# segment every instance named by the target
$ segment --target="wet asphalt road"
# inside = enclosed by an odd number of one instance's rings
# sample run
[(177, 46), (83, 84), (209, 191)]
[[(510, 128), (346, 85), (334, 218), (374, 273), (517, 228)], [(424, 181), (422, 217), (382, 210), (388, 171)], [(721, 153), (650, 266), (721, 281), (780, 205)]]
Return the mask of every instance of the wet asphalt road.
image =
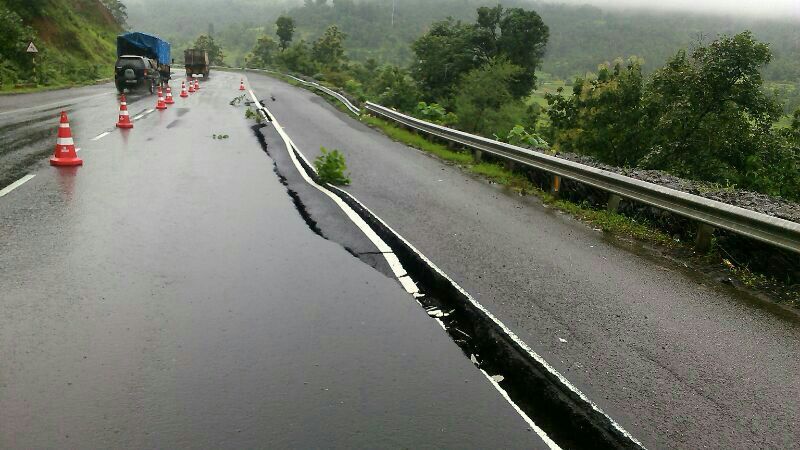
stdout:
[[(41, 162), (27, 170), (37, 176), (0, 200), (0, 448), (487, 447), (532, 448), (544, 446), (522, 419), (397, 282), (350, 254), (375, 252), (331, 207), (321, 214), (328, 235), (350, 238), (349, 252), (339, 244), (316, 235), (304, 221), (243, 116), (245, 108), (228, 106), (238, 87), (238, 76), (218, 72), (191, 98), (137, 120), (131, 133), (116, 131), (96, 141), (90, 140), (113, 126), (118, 109), (109, 85), (24, 98), (0, 98), (0, 126), (13, 125), (15, 116), (45, 123), (55, 137), (56, 108), (69, 98), (86, 97), (69, 107), (72, 130), (86, 165), (76, 169), (55, 169)], [(152, 96), (131, 100), (131, 116), (152, 107)], [(19, 102), (44, 105), (41, 110), (22, 110)], [(24, 135), (23, 131), (4, 131), (4, 138)], [(212, 139), (211, 134), (228, 134), (228, 140)]]
[[(114, 102), (115, 92), (112, 83), (101, 85), (22, 95), (0, 95), (0, 186), (6, 186), (31, 171), (31, 167), (40, 167), (47, 162), (46, 156), (53, 151), (53, 117), (57, 117), (61, 109), (67, 111), (70, 117), (72, 129), (79, 136), (94, 136), (108, 127), (108, 104)], [(155, 98), (149, 94), (135, 93), (128, 96), (129, 109), (132, 116), (136, 115), (155, 106)]]
[(308, 158), (317, 157), (320, 146), (340, 149), (345, 154), (353, 183), (349, 190), (479, 300), (624, 427), (650, 448), (791, 448), (800, 445), (800, 377), (800, 328), (796, 316), (771, 308), (706, 279), (684, 271), (625, 244), (618, 243), (572, 219), (542, 206), (536, 199), (519, 198), (411, 148), (395, 143), (335, 109), (315, 94), (259, 74), (248, 73), (250, 83)]

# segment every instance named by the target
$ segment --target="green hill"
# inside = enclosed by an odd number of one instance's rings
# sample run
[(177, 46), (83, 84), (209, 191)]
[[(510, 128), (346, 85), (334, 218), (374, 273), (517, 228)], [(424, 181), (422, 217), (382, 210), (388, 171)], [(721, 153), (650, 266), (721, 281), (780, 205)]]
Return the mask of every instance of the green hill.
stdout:
[(656, 69), (679, 50), (696, 46), (698, 40), (707, 43), (721, 33), (731, 35), (750, 29), (758, 40), (770, 43), (773, 59), (763, 72), (768, 88), (785, 101), (787, 113), (800, 106), (800, 21), (788, 18), (784, 20), (678, 12), (649, 12), (642, 10), (603, 9), (591, 6), (577, 6), (530, 0), (304, 0), (169, 0), (124, 0), (130, 15), (129, 22), (137, 29), (166, 36), (178, 49), (187, 46), (201, 34), (211, 34), (223, 48), (226, 63), (240, 66), (262, 32), (274, 36), (274, 21), (281, 13), (294, 17), (297, 27), (295, 39), (315, 40), (330, 24), (336, 24), (347, 36), (345, 43), (347, 55), (354, 60), (365, 61), (372, 57), (379, 63), (389, 63), (407, 66), (413, 59), (410, 43), (424, 33), (434, 21), (450, 17), (469, 22), (474, 21), (477, 7), (500, 3), (506, 6), (519, 6), (537, 11), (550, 29), (550, 37), (542, 64), (542, 79), (562, 83), (590, 71), (596, 71), (599, 64), (635, 55), (644, 59), (646, 73)]
[[(0, 82), (4, 90), (13, 89), (14, 85), (35, 83), (39, 86), (54, 86), (85, 82), (112, 76), (115, 57), (115, 37), (122, 29), (106, 6), (99, 0), (0, 0)], [(25, 50), (32, 39), (40, 52), (36, 57), (35, 65)]]

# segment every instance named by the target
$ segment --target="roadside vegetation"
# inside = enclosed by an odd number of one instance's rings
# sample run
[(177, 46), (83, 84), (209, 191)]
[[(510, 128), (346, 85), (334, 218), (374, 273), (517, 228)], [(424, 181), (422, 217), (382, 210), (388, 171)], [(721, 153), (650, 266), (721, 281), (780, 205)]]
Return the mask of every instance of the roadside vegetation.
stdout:
[[(382, 3), (314, 0), (300, 7), (271, 11), (270, 23), (230, 23), (229, 28), (239, 27), (247, 45), (232, 44), (227, 33), (208, 30), (207, 37), (225, 49), (225, 63), (282, 72), (317, 81), (348, 96), (354, 102), (371, 101), (432, 122), (552, 154), (574, 155), (625, 170), (654, 171), (729, 190), (749, 190), (800, 202), (800, 53), (788, 43), (800, 38), (795, 25), (774, 20), (769, 25), (683, 16), (678, 13), (655, 15), (604, 12), (596, 8), (558, 5), (510, 3), (505, 6), (484, 6), (477, 0), (430, 2), (408, 0), (391, 23)], [(544, 202), (605, 230), (671, 246), (677, 240), (636, 215), (622, 215), (552, 197), (523, 174), (490, 162), (475, 163), (470, 154), (451, 149), (366, 115), (361, 119), (394, 138), (524, 194), (537, 194)]]
[[(126, 17), (125, 6), (117, 0), (0, 0), (0, 92), (21, 92), (89, 83), (112, 76), (115, 57), (116, 35), (124, 28)], [(40, 52), (34, 57), (25, 51), (32, 41)]]
[(457, 165), (463, 170), (503, 186), (522, 195), (534, 195), (540, 198), (545, 204), (574, 216), (580, 220), (605, 231), (621, 237), (628, 237), (670, 246), (675, 243), (670, 236), (650, 226), (641, 220), (638, 221), (617, 213), (595, 209), (586, 203), (580, 204), (561, 199), (543, 190), (527, 178), (524, 174), (505, 168), (502, 164), (491, 162), (476, 162), (470, 152), (451, 149), (444, 145), (433, 142), (420, 135), (373, 116), (363, 115), (360, 120), (370, 126), (380, 130), (392, 139), (430, 154), (444, 161)]
[(335, 185), (347, 186), (351, 183), (349, 176), (346, 172), (347, 168), (344, 155), (337, 149), (329, 150), (321, 146), (321, 154), (315, 159), (314, 163), (319, 179), (322, 183), (329, 183)]
[[(276, 20), (274, 35), (260, 35), (246, 58), (247, 67), (274, 68), (309, 77), (342, 91), (356, 101), (371, 101), (443, 125), (532, 148), (590, 156), (599, 162), (622, 167), (659, 170), (687, 179), (727, 185), (795, 200), (800, 198), (800, 111), (787, 120), (780, 101), (765, 88), (762, 73), (773, 59), (769, 45), (758, 41), (750, 31), (720, 36), (706, 44), (697, 41), (691, 50), (677, 50), (664, 66), (647, 75), (641, 57), (601, 64), (597, 71), (567, 82), (548, 78), (540, 84), (537, 71), (542, 65), (551, 30), (536, 11), (498, 6), (477, 8), (473, 23), (449, 19), (435, 23), (409, 46), (415, 63), (405, 67), (349, 60), (347, 50), (348, 35), (332, 24), (313, 42), (294, 39), (298, 25), (293, 17), (281, 16)], [(324, 12), (339, 8), (306, 5)]]

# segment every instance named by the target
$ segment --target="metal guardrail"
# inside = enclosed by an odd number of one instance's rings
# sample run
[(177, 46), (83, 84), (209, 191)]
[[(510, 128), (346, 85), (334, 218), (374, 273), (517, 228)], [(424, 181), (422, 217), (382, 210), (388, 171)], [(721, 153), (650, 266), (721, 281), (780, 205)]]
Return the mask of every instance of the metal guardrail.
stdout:
[(359, 108), (354, 105), (345, 97), (341, 94), (315, 82), (309, 82), (293, 76), (291, 75), (285, 75), (307, 86), (315, 88), (324, 92), (329, 95), (334, 97), (340, 101), (353, 113), (358, 116), (361, 112)]
[(373, 114), (424, 133), (478, 150), (512, 162), (531, 167), (583, 183), (619, 196), (659, 208), (710, 226), (719, 228), (794, 252), (800, 253), (800, 224), (669, 188), (530, 150), (430, 123), (367, 101), (365, 109)]
[(345, 96), (322, 85), (316, 82), (310, 82), (294, 76), (267, 69), (262, 69), (244, 68), (240, 70), (249, 71), (271, 73), (284, 76), (292, 79), (306, 86), (308, 86), (321, 91), (335, 98), (344, 104), (351, 112), (357, 116), (361, 114), (361, 110), (350, 102)]

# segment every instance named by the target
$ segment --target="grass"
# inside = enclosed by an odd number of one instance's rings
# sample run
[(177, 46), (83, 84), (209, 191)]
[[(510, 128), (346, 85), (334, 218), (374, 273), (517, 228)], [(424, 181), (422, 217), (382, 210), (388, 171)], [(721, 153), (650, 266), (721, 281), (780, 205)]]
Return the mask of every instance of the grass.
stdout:
[(475, 162), (471, 153), (450, 149), (443, 145), (429, 141), (425, 137), (394, 125), (382, 119), (367, 115), (363, 115), (360, 120), (371, 127), (379, 129), (392, 139), (431, 154), (445, 161), (457, 164), (464, 170), (504, 186), (523, 195), (535, 195), (541, 199), (544, 204), (571, 215), (584, 222), (600, 229), (618, 236), (632, 237), (636, 239), (671, 246), (675, 244), (671, 237), (661, 231), (628, 217), (602, 209), (594, 209), (585, 203), (579, 204), (558, 198), (542, 190), (528, 179), (524, 174), (507, 169), (501, 164), (486, 162)]
[(539, 82), (537, 88), (526, 100), (526, 104), (530, 105), (535, 103), (543, 107), (547, 107), (547, 102), (545, 98), (545, 94), (556, 94), (558, 88), (564, 88), (562, 95), (570, 95), (570, 90), (566, 88), (565, 80), (543, 80)]
[(28, 93), (43, 92), (63, 89), (86, 86), (104, 83), (113, 81), (113, 78), (103, 78), (96, 80), (90, 80), (79, 82), (59, 82), (46, 85), (40, 85), (21, 88), (16, 88), (12, 85), (3, 85), (0, 89), (0, 96), (5, 95), (28, 94)]
[(774, 296), (778, 298), (788, 305), (796, 308), (800, 308), (800, 290), (795, 287), (790, 287), (785, 290), (785, 284), (780, 282), (773, 277), (770, 277), (763, 274), (754, 272), (747, 267), (734, 265), (729, 259), (723, 259), (723, 264), (729, 271), (733, 275), (748, 288), (758, 290), (770, 292)]
[(384, 120), (368, 115), (361, 115), (361, 121), (375, 128), (379, 129), (392, 139), (403, 143), (407, 145), (432, 154), (444, 160), (464, 165), (471, 164), (473, 161), (471, 154), (463, 152), (452, 150), (441, 144), (435, 143), (428, 140), (422, 136), (405, 129), (397, 127)]
[[(639, 220), (603, 209), (597, 209), (585, 202), (577, 203), (562, 199), (543, 190), (529, 180), (524, 174), (509, 170), (502, 164), (487, 162), (475, 162), (471, 154), (467, 152), (450, 149), (443, 145), (429, 141), (424, 137), (375, 117), (364, 115), (360, 120), (371, 127), (379, 129), (392, 139), (431, 154), (445, 161), (456, 164), (463, 170), (504, 186), (523, 195), (535, 195), (546, 205), (554, 209), (570, 215), (584, 223), (617, 237), (651, 243), (667, 248), (675, 249), (680, 245), (669, 235), (647, 221)], [(800, 308), (800, 290), (762, 274), (753, 272), (749, 268), (735, 266), (723, 258), (722, 261), (729, 273), (749, 289), (766, 293), (777, 302), (795, 308)], [(719, 264), (721, 254), (711, 248), (708, 254), (701, 256), (713, 264)], [(728, 185), (719, 187), (723, 189), (732, 188)]]

